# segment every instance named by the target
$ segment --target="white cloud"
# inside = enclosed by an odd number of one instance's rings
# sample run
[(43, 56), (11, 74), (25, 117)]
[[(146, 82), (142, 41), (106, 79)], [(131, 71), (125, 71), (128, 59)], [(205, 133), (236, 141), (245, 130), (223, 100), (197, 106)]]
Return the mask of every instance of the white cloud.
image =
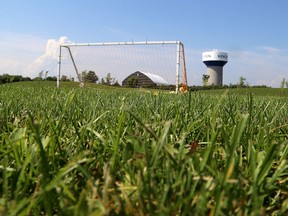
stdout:
[(58, 73), (57, 69), (57, 65), (59, 54), (59, 50), (60, 44), (69, 43), (70, 43), (69, 38), (65, 36), (61, 36), (58, 40), (53, 39), (49, 39), (46, 44), (46, 48), (44, 54), (43, 54), (37, 58), (30, 64), (29, 65), (29, 71), (33, 72), (34, 73), (38, 72), (38, 73), (43, 70), (45, 71), (49, 71), (48, 75), (51, 76), (56, 76)]
[(275, 54), (279, 54), (281, 50), (278, 48), (267, 46), (263, 46), (259, 48), (262, 49), (270, 54), (273, 54), (271, 55)]

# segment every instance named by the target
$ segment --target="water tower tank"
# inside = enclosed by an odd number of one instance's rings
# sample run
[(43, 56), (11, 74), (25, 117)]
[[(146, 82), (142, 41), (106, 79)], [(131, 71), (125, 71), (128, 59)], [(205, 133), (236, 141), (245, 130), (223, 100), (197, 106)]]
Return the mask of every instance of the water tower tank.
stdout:
[(202, 60), (203, 62), (207, 67), (207, 74), (209, 75), (208, 84), (217, 86), (223, 84), (223, 67), (228, 61), (228, 53), (224, 52), (220, 52), (217, 50), (212, 50), (214, 51), (203, 52), (202, 56)]

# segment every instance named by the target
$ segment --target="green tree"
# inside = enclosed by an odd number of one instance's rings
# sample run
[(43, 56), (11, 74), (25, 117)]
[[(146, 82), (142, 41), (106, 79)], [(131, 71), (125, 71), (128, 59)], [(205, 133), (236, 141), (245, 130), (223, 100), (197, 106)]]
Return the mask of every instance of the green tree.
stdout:
[(104, 78), (101, 78), (101, 79), (100, 83), (104, 85), (105, 85), (105, 81)]
[(45, 71), (44, 76), (45, 81), (46, 80), (48, 75), (48, 71), (49, 70)]
[(57, 77), (56, 76), (50, 77), (52, 76), (49, 76), (45, 79), (48, 81), (57, 81)]
[(0, 75), (0, 84), (9, 83), (16, 82), (27, 81), (31, 81), (31, 78), (29, 77), (22, 77), (22, 75), (16, 75), (2, 74), (4, 75)]
[(281, 96), (284, 96), (285, 94), (285, 88), (284, 90), (285, 82), (285, 78), (283, 78), (282, 82), (281, 80), (280, 88), (280, 92)]
[(81, 82), (85, 82), (85, 78), (87, 73), (87, 71), (82, 71), (81, 75), (80, 73), (79, 76), (80, 79), (78, 80)]
[(20, 75), (12, 75), (10, 79), (10, 82), (18, 82), (22, 81), (23, 77)]
[(33, 80), (29, 77), (24, 77), (23, 76), (22, 81), (31, 81)]
[(11, 79), (11, 76), (8, 74), (4, 74), (2, 75), (1, 75), (0, 79), (0, 83), (6, 84), (4, 83), (9, 83)]
[(98, 77), (94, 71), (83, 71), (82, 74), (82, 80), (83, 82), (87, 82), (96, 83), (98, 81)]
[(37, 80), (43, 80), (44, 75), (44, 71), (42, 70), (43, 71), (39, 72), (38, 77), (39, 79)]
[(102, 78), (101, 80), (101, 84), (108, 85), (113, 85), (115, 82), (115, 78), (112, 77), (110, 73), (108, 73), (105, 78), (106, 79)]
[(69, 79), (66, 75), (62, 75), (60, 81), (65, 82), (71, 81)]
[(202, 79), (203, 86), (208, 86), (208, 82), (210, 77), (211, 76), (203, 74)]
[(246, 77), (245, 79), (242, 75), (241, 77), (240, 75), (239, 84), (240, 89), (241, 87), (245, 87), (245, 85)]
[(113, 83), (113, 86), (120, 86), (120, 83), (119, 85), (118, 80), (115, 80), (117, 81)]
[(110, 73), (109, 72), (105, 78), (105, 84), (107, 85), (111, 85), (112, 83), (113, 78), (112, 78)]

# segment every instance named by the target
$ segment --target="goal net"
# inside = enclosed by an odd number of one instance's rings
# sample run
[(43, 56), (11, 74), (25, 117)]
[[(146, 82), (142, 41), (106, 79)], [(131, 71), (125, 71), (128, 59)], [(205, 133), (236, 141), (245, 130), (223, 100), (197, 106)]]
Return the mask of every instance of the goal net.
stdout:
[[(117, 84), (121, 85), (135, 87), (135, 80), (137, 81), (136, 87), (140, 87), (148, 82), (149, 79), (151, 85), (156, 86), (175, 88), (177, 92), (181, 84), (187, 86), (184, 46), (181, 42), (177, 41), (146, 42), (118, 42), (104, 43), (82, 44), (64, 44), (60, 45), (59, 65), (59, 70), (57, 86), (59, 87), (61, 81), (65, 78), (82, 83), (83, 81), (83, 72), (87, 74), (87, 72), (92, 71), (97, 75), (98, 79), (97, 83), (105, 83), (108, 77), (112, 81), (108, 84)], [(139, 80), (135, 79), (139, 76)]]

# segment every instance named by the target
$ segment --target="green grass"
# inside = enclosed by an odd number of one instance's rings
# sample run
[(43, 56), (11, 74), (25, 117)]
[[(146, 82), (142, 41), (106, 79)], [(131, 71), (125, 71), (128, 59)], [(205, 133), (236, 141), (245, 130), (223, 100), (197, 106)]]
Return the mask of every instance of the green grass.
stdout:
[[(242, 95), (247, 95), (251, 93), (256, 96), (263, 96), (268, 97), (272, 96), (272, 97), (276, 96), (283, 97), (283, 95), (281, 95), (281, 89), (279, 88), (235, 88), (231, 89), (227, 89), (205, 90), (201, 90), (202, 93), (212, 95), (216, 94), (220, 95), (227, 91), (233, 94)], [(171, 92), (166, 90), (161, 90), (153, 89), (155, 90), (140, 88), (141, 89), (135, 88), (126, 88), (114, 86), (110, 86), (90, 83), (85, 83), (84, 87), (82, 88), (87, 89), (92, 89), (104, 91), (110, 91), (133, 92), (137, 91), (145, 92), (149, 91), (156, 92)], [(7, 84), (9, 85), (13, 85), (25, 87), (36, 87), (43, 86), (56, 87), (56, 82), (50, 81), (35, 81), (33, 82), (22, 82)], [(77, 82), (61, 82), (60, 84), (61, 88), (66, 88), (70, 89), (72, 88), (79, 89), (79, 83)], [(288, 91), (286, 88), (284, 97), (288, 95)]]
[[(135, 90), (95, 85), (87, 85), (83, 88), (79, 88), (70, 83), (59, 89), (46, 82), (3, 85), (0, 88), (0, 214), (8, 215), (134, 215), (244, 215), (287, 214), (288, 200), (288, 166), (287, 162), (288, 146), (288, 125), (287, 97), (257, 96), (257, 92), (221, 91), (217, 93), (207, 91), (176, 95), (160, 91)], [(192, 141), (199, 145), (191, 145)]]
[[(284, 95), (281, 95), (281, 89), (279, 88), (235, 88), (233, 89), (228, 89), (228, 90), (231, 93), (239, 95), (246, 95), (251, 93), (256, 96), (263, 96), (267, 97), (272, 96), (277, 96), (281, 97)], [(203, 93), (212, 94), (223, 94), (227, 89), (223, 89), (219, 90), (204, 90)], [(286, 95), (288, 95), (288, 91), (286, 89)]]

